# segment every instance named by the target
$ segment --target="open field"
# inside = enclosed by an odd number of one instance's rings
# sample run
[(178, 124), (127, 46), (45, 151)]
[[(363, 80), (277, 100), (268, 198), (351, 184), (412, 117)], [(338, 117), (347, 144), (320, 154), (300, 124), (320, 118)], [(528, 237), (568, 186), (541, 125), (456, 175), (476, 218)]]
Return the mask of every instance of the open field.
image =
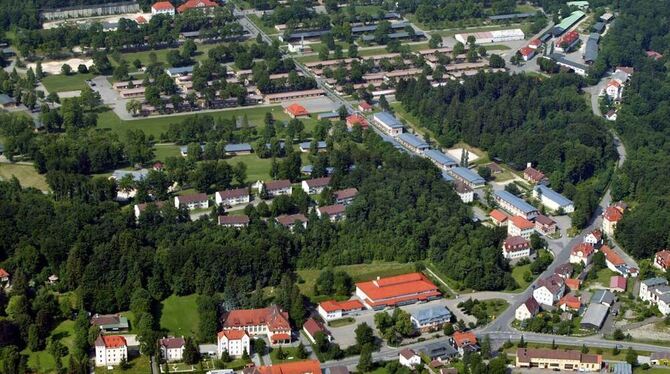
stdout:
[(279, 348), (273, 348), (270, 354), (271, 359), (273, 364), (285, 362), (304, 360), (296, 357), (297, 348), (293, 347), (282, 347), (281, 349), (285, 355), (284, 359), (278, 359)]
[(78, 72), (67, 76), (59, 74), (57, 75), (48, 75), (41, 80), (42, 83), (49, 92), (60, 92), (82, 90), (86, 85), (85, 81), (94, 77), (92, 73), (79, 74)]
[(133, 359), (128, 362), (128, 364), (130, 367), (124, 370), (119, 367), (118, 366), (111, 370), (109, 370), (105, 367), (96, 367), (95, 370), (96, 373), (109, 374), (121, 374), (119, 373), (128, 374), (146, 374), (151, 372), (149, 357), (142, 355)]
[[(28, 355), (28, 366), (36, 372), (41, 373), (56, 373), (56, 363), (54, 357), (48, 352), (46, 350), (34, 352), (25, 349), (22, 353)], [(74, 326), (75, 322), (70, 320), (66, 320), (57, 325), (50, 335), (50, 338), (57, 339), (66, 347), (70, 350), (73, 348), (74, 340)], [(69, 358), (69, 354), (62, 358), (63, 365), (66, 366)]]
[(0, 166), (0, 179), (5, 180), (10, 180), (14, 176), (18, 179), (22, 187), (33, 187), (45, 191), (49, 191), (45, 176), (38, 173), (35, 168), (31, 165), (1, 163)]
[(191, 336), (195, 334), (199, 321), (196, 302), (197, 298), (196, 294), (185, 296), (180, 296), (172, 295), (166, 299), (161, 304), (162, 308), (160, 322), (160, 327), (167, 330), (175, 336)]
[(520, 292), (526, 289), (530, 283), (524, 280), (524, 274), (530, 270), (531, 264), (527, 264), (522, 266), (515, 266), (512, 270), (512, 276), (516, 282), (518, 286), (513, 292)]

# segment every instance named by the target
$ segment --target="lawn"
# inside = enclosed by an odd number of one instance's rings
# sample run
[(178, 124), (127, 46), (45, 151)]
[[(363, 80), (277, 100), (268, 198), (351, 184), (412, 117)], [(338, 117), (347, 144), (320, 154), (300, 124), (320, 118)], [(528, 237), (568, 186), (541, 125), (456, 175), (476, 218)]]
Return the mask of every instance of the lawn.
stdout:
[(276, 28), (266, 26), (263, 22), (258, 16), (254, 14), (249, 14), (251, 15), (248, 15), (249, 20), (265, 33), (269, 35), (279, 34), (279, 30), (278, 32)]
[(272, 364), (276, 364), (284, 362), (297, 361), (304, 359), (297, 358), (296, 355), (297, 347), (283, 347), (281, 348), (285, 355), (285, 359), (280, 359), (277, 357), (279, 350), (278, 348), (273, 349), (270, 353), (270, 357), (272, 362)]
[(270, 173), (272, 162), (272, 158), (261, 159), (255, 154), (251, 154), (249, 155), (240, 155), (225, 159), (229, 164), (233, 165), (242, 162), (246, 164), (247, 168), (247, 182), (254, 182), (260, 180), (271, 180)]
[(328, 326), (331, 327), (335, 327), (333, 328), (340, 327), (350, 325), (355, 323), (355, 319), (350, 317), (346, 317), (344, 318), (333, 320), (328, 322)]
[[(131, 72), (136, 70), (132, 64), (137, 58), (141, 61), (143, 66), (149, 65), (150, 61), (149, 55), (153, 52), (156, 55), (157, 61), (167, 64), (167, 55), (172, 50), (180, 51), (179, 49), (173, 48), (165, 48), (167, 49), (150, 50), (135, 52), (123, 53), (121, 54), (122, 58), (130, 64), (129, 69)], [(218, 44), (206, 44), (196, 43), (197, 49), (195, 56), (192, 56), (194, 60), (199, 62), (207, 58), (207, 54), (210, 49), (214, 48)], [(118, 64), (112, 59), (113, 66)]]
[(38, 173), (35, 168), (31, 165), (1, 163), (0, 166), (0, 179), (5, 180), (10, 180), (14, 176), (17, 178), (23, 187), (33, 187), (43, 191), (49, 191), (45, 176)]
[(82, 90), (86, 85), (85, 81), (94, 77), (92, 73), (81, 74), (77, 73), (67, 76), (59, 74), (57, 75), (49, 75), (43, 78), (41, 81), (45, 87), (49, 92), (60, 92)]
[(608, 268), (604, 268), (597, 272), (597, 278), (593, 279), (589, 279), (589, 277), (587, 277), (585, 289), (596, 284), (599, 284), (605, 287), (609, 286), (611, 276), (617, 275)]
[[(39, 373), (48, 373), (55, 372), (55, 360), (53, 356), (45, 350), (36, 352), (31, 352), (26, 348), (22, 353), (28, 355), (28, 366), (35, 371)], [(51, 333), (51, 337), (61, 341), (60, 342), (70, 350), (73, 348), (74, 338), (74, 326), (75, 322), (70, 320), (65, 320), (58, 325)], [(69, 357), (67, 354), (62, 360), (63, 365), (67, 365)]]
[(180, 296), (172, 295), (166, 299), (161, 304), (162, 306), (160, 322), (160, 327), (167, 330), (176, 336), (191, 336), (195, 334), (199, 321), (196, 302), (197, 294), (193, 294), (186, 296)]
[(96, 367), (95, 370), (96, 374), (102, 373), (103, 374), (144, 374), (151, 373), (151, 370), (149, 357), (142, 355), (132, 359), (128, 363), (130, 368), (122, 369), (117, 366), (110, 370), (105, 367)]
[(181, 154), (178, 145), (172, 144), (159, 144), (154, 146), (154, 159), (158, 161), (159, 160), (164, 162), (168, 157), (175, 156), (180, 156)]
[(520, 292), (526, 289), (530, 283), (524, 280), (524, 274), (530, 270), (531, 264), (527, 264), (522, 266), (515, 266), (512, 270), (512, 276), (516, 282), (518, 286), (513, 292)]

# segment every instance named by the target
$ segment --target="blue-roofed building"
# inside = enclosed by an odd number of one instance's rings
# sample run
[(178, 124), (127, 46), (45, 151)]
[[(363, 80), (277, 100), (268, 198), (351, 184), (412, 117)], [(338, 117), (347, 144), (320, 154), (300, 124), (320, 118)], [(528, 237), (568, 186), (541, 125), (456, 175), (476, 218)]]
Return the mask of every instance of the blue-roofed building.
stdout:
[(452, 314), (445, 306), (432, 306), (417, 310), (410, 315), (410, 319), (415, 328), (423, 332), (429, 332), (438, 330), (446, 323), (450, 322)]
[(438, 150), (433, 149), (429, 149), (424, 151), (424, 156), (431, 160), (437, 167), (444, 171), (445, 171), (459, 164), (454, 159), (449, 156)]
[(234, 155), (249, 154), (252, 152), (252, 148), (250, 144), (246, 143), (239, 143), (237, 144), (226, 144), (224, 148), (225, 153), (228, 155)]
[(194, 66), (186, 66), (184, 67), (175, 67), (166, 69), (166, 72), (169, 77), (173, 78), (177, 76), (181, 76), (185, 75), (190, 74), (194, 71)]
[(455, 180), (447, 171), (443, 171), (442, 174), (442, 176), (445, 181), (450, 183), (455, 182)]
[(148, 169), (142, 169), (140, 170), (115, 170), (112, 174), (110, 178), (112, 178), (118, 181), (125, 177), (126, 175), (130, 175), (134, 181), (140, 181), (146, 178), (148, 174)]
[(397, 136), (403, 133), (404, 127), (400, 121), (391, 113), (387, 112), (381, 112), (373, 114), (373, 121), (375, 125), (379, 128), (385, 133), (392, 136)]
[(447, 171), (454, 179), (463, 183), (469, 187), (473, 189), (484, 187), (486, 182), (484, 178), (479, 175), (475, 172), (467, 168), (458, 166), (452, 168)]
[(415, 153), (421, 154), (430, 147), (423, 139), (422, 139), (412, 134), (408, 133), (401, 133), (397, 138), (398, 142), (410, 150)]
[(562, 209), (566, 213), (571, 213), (575, 210), (573, 201), (570, 200), (564, 196), (550, 188), (544, 185), (539, 185), (535, 186), (533, 190), (533, 196), (539, 200), (544, 206), (551, 210), (556, 211)]
[(529, 220), (535, 219), (539, 213), (537, 209), (522, 199), (505, 190), (501, 190), (499, 191), (495, 191), (494, 198), (497, 204), (503, 209), (515, 216), (521, 216)]
[[(304, 142), (299, 144), (300, 151), (304, 153), (309, 152), (311, 147), (311, 142)], [(322, 151), (326, 150), (328, 144), (324, 141), (318, 141), (317, 144), (317, 151)]]

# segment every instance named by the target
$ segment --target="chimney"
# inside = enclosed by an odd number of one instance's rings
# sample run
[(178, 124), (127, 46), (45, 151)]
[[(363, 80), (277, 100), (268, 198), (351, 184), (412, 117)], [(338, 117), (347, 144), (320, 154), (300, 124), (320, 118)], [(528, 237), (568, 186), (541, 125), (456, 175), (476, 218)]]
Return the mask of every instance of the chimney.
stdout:
[(527, 163), (527, 168), (528, 168), (532, 167), (532, 163), (530, 162)]

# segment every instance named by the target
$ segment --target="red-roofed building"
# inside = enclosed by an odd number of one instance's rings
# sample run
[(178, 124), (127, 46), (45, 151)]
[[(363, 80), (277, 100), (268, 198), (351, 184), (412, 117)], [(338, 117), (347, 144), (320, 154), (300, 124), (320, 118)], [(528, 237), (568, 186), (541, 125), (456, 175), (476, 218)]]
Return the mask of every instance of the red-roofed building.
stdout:
[(245, 330), (241, 328), (234, 329), (222, 330), (217, 335), (217, 356), (220, 357), (226, 350), (231, 357), (242, 357), (245, 351), (250, 355), (250, 343), (251, 339)]
[(365, 101), (361, 101), (358, 106), (358, 109), (363, 112), (368, 112), (372, 111), (373, 107), (372, 105)]
[(421, 273), (411, 273), (402, 275), (384, 278), (378, 278), (372, 281), (356, 283), (356, 295), (368, 309), (380, 309), (388, 307), (411, 304), (420, 301), (425, 301), (439, 298), (441, 295), (436, 286)]
[(670, 250), (665, 249), (656, 253), (654, 257), (653, 266), (659, 269), (666, 271), (670, 268)]
[(506, 226), (509, 217), (502, 211), (498, 209), (494, 209), (489, 213), (489, 217), (490, 217), (493, 224), (499, 227)]
[(337, 204), (349, 205), (354, 199), (358, 194), (358, 190), (355, 188), (346, 188), (348, 189), (339, 190), (334, 192), (335, 202)]
[(183, 358), (183, 354), (185, 347), (185, 339), (182, 337), (167, 337), (159, 340), (159, 346), (163, 359), (169, 362), (181, 361)]
[(535, 184), (540, 183), (547, 181), (547, 178), (544, 173), (530, 166), (528, 166), (524, 171), (523, 175), (524, 179), (530, 182)]
[(292, 118), (305, 117), (309, 117), (310, 113), (302, 106), (298, 104), (294, 103), (289, 105), (284, 110), (287, 115)]
[(576, 278), (567, 278), (566, 280), (565, 278), (565, 283), (566, 287), (570, 289), (572, 291), (578, 291), (580, 288), (581, 284), (581, 280), (580, 280)]
[(519, 53), (523, 59), (524, 61), (528, 61), (534, 57), (536, 50), (532, 48), (528, 47), (524, 47), (520, 49), (519, 48)]
[(161, 14), (165, 14), (173, 16), (175, 13), (175, 7), (168, 1), (161, 1), (153, 4), (151, 8), (151, 14), (154, 15)]
[(4, 284), (5, 286), (9, 285), (10, 279), (10, 273), (5, 270), (4, 268), (0, 268), (0, 283)]
[(530, 256), (530, 250), (531, 250), (529, 241), (520, 236), (510, 236), (504, 240), (502, 245), (503, 255), (506, 259), (514, 260)]
[(619, 100), (621, 97), (622, 92), (623, 88), (623, 84), (620, 82), (616, 80), (612, 79), (607, 84), (605, 91), (607, 95), (608, 96), (614, 100)]
[(627, 287), (627, 281), (625, 277), (618, 275), (620, 276), (612, 276), (610, 279), (610, 290), (613, 292), (625, 292)]
[(222, 331), (244, 329), (250, 336), (265, 335), (272, 344), (279, 344), (290, 343), (291, 339), (291, 328), (288, 313), (281, 310), (275, 305), (266, 308), (243, 310), (234, 310), (227, 312), (222, 315)]
[(600, 229), (596, 229), (584, 237), (584, 243), (592, 244), (594, 248), (599, 248), (603, 243), (603, 234), (601, 230)]
[(613, 206), (609, 206), (611, 207), (607, 207), (603, 215), (602, 229), (605, 234), (611, 237), (614, 237), (614, 232), (619, 221), (623, 218), (623, 214), (620, 210)]
[(535, 219), (535, 230), (545, 235), (550, 235), (555, 233), (557, 229), (557, 224), (554, 220), (549, 217), (542, 214), (539, 214)]
[(351, 114), (353, 115), (349, 115), (346, 119), (346, 124), (349, 129), (353, 129), (352, 128), (357, 125), (362, 127), (360, 128), (367, 129), (369, 125), (369, 124), (366, 118), (363, 116), (359, 114)]
[(95, 342), (95, 353), (96, 351), (95, 366), (97, 367), (112, 366), (120, 364), (122, 360), (128, 360), (128, 355), (127, 344), (126, 340), (123, 336), (109, 335), (99, 335)]
[(143, 16), (139, 16), (135, 18), (135, 21), (139, 24), (143, 24), (147, 23), (146, 17), (145, 19)]
[(530, 240), (530, 235), (534, 232), (535, 226), (532, 222), (528, 220), (521, 216), (512, 216), (508, 221), (507, 228), (508, 228), (507, 232), (509, 236), (518, 236), (522, 237), (527, 240)]
[(322, 301), (318, 306), (318, 313), (325, 321), (329, 321), (342, 318), (353, 314), (354, 315), (366, 308), (359, 300), (349, 300), (340, 302), (333, 300)]
[(316, 343), (316, 334), (320, 332), (324, 334), (326, 338), (330, 341), (332, 341), (332, 337), (330, 333), (321, 322), (318, 321), (313, 318), (308, 318), (303, 325), (303, 329), (306, 334), (308, 338), (312, 343)]
[(536, 38), (534, 39), (533, 39), (529, 42), (528, 47), (533, 49), (537, 49), (538, 48), (542, 45), (542, 41), (540, 39)]
[(474, 352), (478, 350), (477, 339), (475, 334), (471, 332), (456, 331), (450, 339), (452, 346), (458, 350), (462, 356), (466, 351)]
[(568, 50), (574, 46), (579, 40), (579, 33), (575, 31), (568, 31), (556, 41), (555, 46), (555, 50), (558, 52), (564, 52)]
[(579, 297), (572, 295), (565, 295), (560, 299), (558, 303), (558, 307), (563, 311), (572, 310), (578, 311), (581, 307), (581, 301)]
[(663, 58), (663, 56), (661, 53), (652, 50), (646, 51), (646, 56), (655, 60), (659, 60)]
[(182, 13), (192, 9), (199, 9), (204, 11), (208, 11), (208, 10), (219, 6), (216, 2), (209, 0), (188, 0), (177, 8), (177, 12)]
[(317, 208), (317, 214), (319, 218), (325, 215), (329, 216), (329, 220), (333, 222), (338, 221), (347, 217), (345, 212), (346, 208), (343, 204), (333, 204), (335, 205), (330, 205)]
[(306, 360), (304, 361), (296, 361), (266, 366), (251, 367), (243, 369), (243, 374), (321, 374), (321, 368), (319, 360)]
[(569, 260), (570, 263), (582, 263), (586, 266), (590, 263), (595, 250), (593, 245), (589, 243), (579, 243), (572, 248)]

